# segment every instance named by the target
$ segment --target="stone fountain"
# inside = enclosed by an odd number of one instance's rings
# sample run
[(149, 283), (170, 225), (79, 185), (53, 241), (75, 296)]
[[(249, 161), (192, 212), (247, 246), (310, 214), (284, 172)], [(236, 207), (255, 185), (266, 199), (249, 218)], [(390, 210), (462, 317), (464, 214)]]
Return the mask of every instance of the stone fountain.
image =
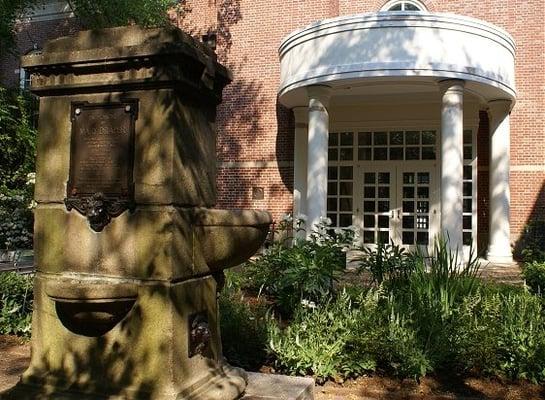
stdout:
[(31, 364), (14, 390), (0, 396), (4, 399), (190, 399), (231, 400), (239, 397), (246, 388), (245, 372), (227, 365), (222, 357), (216, 294), (222, 281), (224, 269), (239, 264), (254, 254), (264, 240), (272, 217), (265, 211), (231, 211), (215, 209), (216, 136), (214, 120), (223, 89), (230, 81), (230, 72), (217, 62), (213, 51), (174, 28), (150, 29), (126, 27), (80, 33), (48, 42), (42, 54), (23, 57), (23, 67), (32, 72), (32, 92), (40, 97), (40, 110), (35, 199), (35, 256), (36, 268)]

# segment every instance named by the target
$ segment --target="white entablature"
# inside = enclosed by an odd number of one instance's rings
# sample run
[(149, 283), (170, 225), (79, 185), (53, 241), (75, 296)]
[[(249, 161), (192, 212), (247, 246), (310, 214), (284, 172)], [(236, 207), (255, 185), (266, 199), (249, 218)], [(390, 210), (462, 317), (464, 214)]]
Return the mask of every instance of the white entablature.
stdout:
[(480, 20), (458, 15), (421, 12), (379, 12), (375, 13), (341, 17), (319, 21), (292, 33), (283, 40), (280, 46), (281, 81), (279, 89), (280, 102), (289, 107), (305, 104), (307, 100), (303, 87), (324, 84), (332, 88), (365, 78), (385, 81), (407, 77), (424, 81), (435, 81), (445, 79), (463, 79), (466, 83), (465, 91), (475, 93), (484, 102), (500, 98), (515, 101), (514, 61), (515, 57), (515, 45), (511, 36), (500, 28)]

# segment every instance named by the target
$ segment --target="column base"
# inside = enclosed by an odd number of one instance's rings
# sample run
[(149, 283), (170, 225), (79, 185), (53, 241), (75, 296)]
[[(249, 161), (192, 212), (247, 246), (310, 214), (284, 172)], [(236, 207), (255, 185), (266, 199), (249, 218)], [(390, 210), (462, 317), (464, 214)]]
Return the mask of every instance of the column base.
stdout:
[(513, 257), (511, 253), (509, 252), (508, 254), (502, 253), (489, 249), (486, 257), (489, 262), (495, 264), (512, 264), (513, 262)]

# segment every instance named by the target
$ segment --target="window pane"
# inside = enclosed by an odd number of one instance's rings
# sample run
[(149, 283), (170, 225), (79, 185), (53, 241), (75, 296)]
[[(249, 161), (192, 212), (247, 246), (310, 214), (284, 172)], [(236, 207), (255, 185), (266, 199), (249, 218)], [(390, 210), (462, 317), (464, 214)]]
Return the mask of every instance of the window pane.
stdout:
[(374, 186), (372, 187), (365, 187), (364, 190), (364, 197), (367, 198), (375, 198), (375, 188)]
[(415, 233), (406, 231), (402, 233), (402, 243), (406, 245), (413, 245), (414, 243), (414, 234)]
[(359, 148), (358, 151), (358, 159), (361, 160), (372, 160), (372, 149), (370, 148)]
[(420, 198), (429, 198), (429, 187), (418, 187), (417, 190), (417, 197)]
[(472, 158), (472, 147), (470, 146), (464, 146), (463, 151), (463, 156), (465, 160), (471, 160)]
[(463, 169), (463, 179), (466, 180), (471, 180), (472, 178), (472, 166), (468, 165), (470, 166), (464, 166)]
[(404, 216), (402, 219), (402, 225), (403, 229), (413, 229), (414, 227), (414, 217), (412, 216)]
[(471, 232), (463, 232), (463, 244), (469, 246), (472, 244), (472, 239)]
[(364, 212), (375, 212), (376, 210), (375, 205), (375, 201), (364, 201)]
[(375, 226), (375, 216), (373, 215), (364, 215), (364, 227), (369, 228), (374, 228)]
[(471, 145), (472, 143), (472, 131), (470, 130), (464, 130), (463, 133), (463, 143)]
[(332, 223), (332, 226), (337, 226), (337, 214), (327, 214), (327, 217), (331, 219)]
[(463, 219), (463, 229), (470, 230), (471, 230), (472, 226), (472, 217), (470, 216), (464, 216)]
[(338, 150), (335, 148), (330, 148), (328, 151), (328, 160), (331, 161), (337, 161), (338, 159)]
[(349, 161), (353, 160), (353, 149), (351, 148), (341, 148), (340, 153), (340, 159), (344, 161)]
[(342, 227), (347, 227), (351, 225), (352, 225), (352, 214), (340, 214), (339, 217), (339, 226)]
[(429, 202), (427, 201), (418, 201), (417, 204), (417, 212), (420, 213), (428, 213), (429, 211)]
[(416, 6), (412, 4), (409, 3), (405, 3), (405, 11), (420, 11), (420, 9)]
[(428, 232), (418, 232), (417, 234), (417, 238), (416, 243), (420, 245), (428, 245), (429, 240), (429, 236)]
[(405, 155), (406, 155), (405, 159), (408, 160), (419, 160), (420, 158), (420, 148), (418, 147), (408, 147), (407, 146)]
[(402, 6), (401, 4), (397, 4), (393, 6), (387, 11), (402, 11)]
[(405, 187), (407, 186), (403, 187), (403, 197), (409, 199), (414, 198), (414, 187)]
[(463, 202), (463, 212), (468, 213), (472, 212), (472, 200), (470, 199), (464, 199)]
[(350, 198), (341, 198), (339, 199), (340, 205), (340, 211), (345, 211), (352, 212), (352, 199)]
[(388, 244), (389, 242), (389, 231), (379, 231), (377, 234), (378, 238), (378, 242), (381, 243)]
[(337, 199), (335, 198), (328, 198), (327, 201), (327, 210), (330, 211), (336, 211), (337, 209)]
[(374, 160), (387, 160), (387, 147), (375, 147), (374, 150)]
[(422, 144), (435, 145), (436, 141), (436, 132), (434, 131), (423, 131), (422, 134)]
[(359, 132), (358, 135), (358, 145), (360, 146), (364, 145), (368, 146), (372, 145), (372, 133), (370, 132)]
[(397, 148), (393, 147), (395, 148), (390, 148), (390, 160), (403, 160), (403, 148), (399, 147), (400, 148)]
[(378, 197), (381, 198), (389, 198), (389, 186), (382, 186), (378, 188)]
[(374, 135), (374, 145), (387, 145), (387, 133), (385, 132), (375, 132)]
[(346, 195), (351, 196), (353, 193), (353, 186), (352, 182), (342, 182), (339, 184), (340, 188), (340, 194), (342, 195)]
[(426, 147), (422, 147), (422, 159), (425, 160), (435, 160), (436, 158), (435, 147), (425, 146)]
[(337, 180), (338, 178), (338, 168), (336, 167), (328, 167), (328, 179), (331, 180)]
[(340, 167), (340, 179), (344, 179), (351, 180), (353, 177), (353, 171), (352, 167), (348, 166), (344, 167)]
[(344, 146), (352, 146), (353, 144), (353, 133), (351, 132), (342, 132), (340, 138), (340, 144)]
[(414, 184), (414, 173), (404, 173), (403, 176), (403, 183), (406, 184)]
[(418, 172), (417, 177), (418, 184), (429, 184), (430, 182), (430, 174), (428, 173), (419, 173)]
[(367, 184), (374, 184), (375, 182), (375, 173), (365, 173), (364, 176), (364, 183)]
[(416, 225), (417, 229), (428, 229), (429, 227), (429, 217), (427, 216), (417, 216), (416, 221)]
[(329, 146), (334, 146), (338, 145), (338, 134), (336, 133), (330, 133), (329, 136), (329, 140), (328, 142)]
[(406, 144), (420, 144), (420, 132), (418, 131), (407, 131), (406, 134)]
[(337, 195), (337, 182), (328, 182), (328, 187), (327, 194), (330, 195)]
[(390, 207), (389, 206), (389, 201), (378, 201), (378, 211), (381, 212), (388, 212)]
[(387, 216), (378, 216), (378, 227), (381, 228), (389, 228), (389, 217)]
[(394, 132), (390, 132), (390, 145), (403, 145), (403, 132), (401, 131), (392, 131)]
[(463, 185), (463, 196), (470, 197), (472, 194), (472, 183), (470, 182), (464, 182)]
[(412, 201), (403, 201), (403, 212), (406, 213), (413, 213), (414, 211), (414, 202)]
[(364, 231), (364, 243), (375, 243), (374, 236), (374, 231)]
[(378, 173), (378, 183), (381, 184), (389, 184), (390, 182), (390, 174), (388, 173)]

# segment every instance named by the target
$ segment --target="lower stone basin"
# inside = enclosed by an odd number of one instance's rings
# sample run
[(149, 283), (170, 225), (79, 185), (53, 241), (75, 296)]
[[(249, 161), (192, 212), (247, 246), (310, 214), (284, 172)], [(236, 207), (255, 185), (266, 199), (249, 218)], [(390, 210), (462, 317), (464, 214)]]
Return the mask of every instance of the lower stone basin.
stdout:
[(45, 292), (55, 303), (55, 308), (58, 318), (67, 329), (76, 334), (89, 337), (97, 337), (106, 334), (125, 318), (135, 304), (137, 297), (137, 286), (129, 284), (117, 284), (110, 282), (96, 282), (92, 283), (67, 279), (48, 281), (45, 286)]

